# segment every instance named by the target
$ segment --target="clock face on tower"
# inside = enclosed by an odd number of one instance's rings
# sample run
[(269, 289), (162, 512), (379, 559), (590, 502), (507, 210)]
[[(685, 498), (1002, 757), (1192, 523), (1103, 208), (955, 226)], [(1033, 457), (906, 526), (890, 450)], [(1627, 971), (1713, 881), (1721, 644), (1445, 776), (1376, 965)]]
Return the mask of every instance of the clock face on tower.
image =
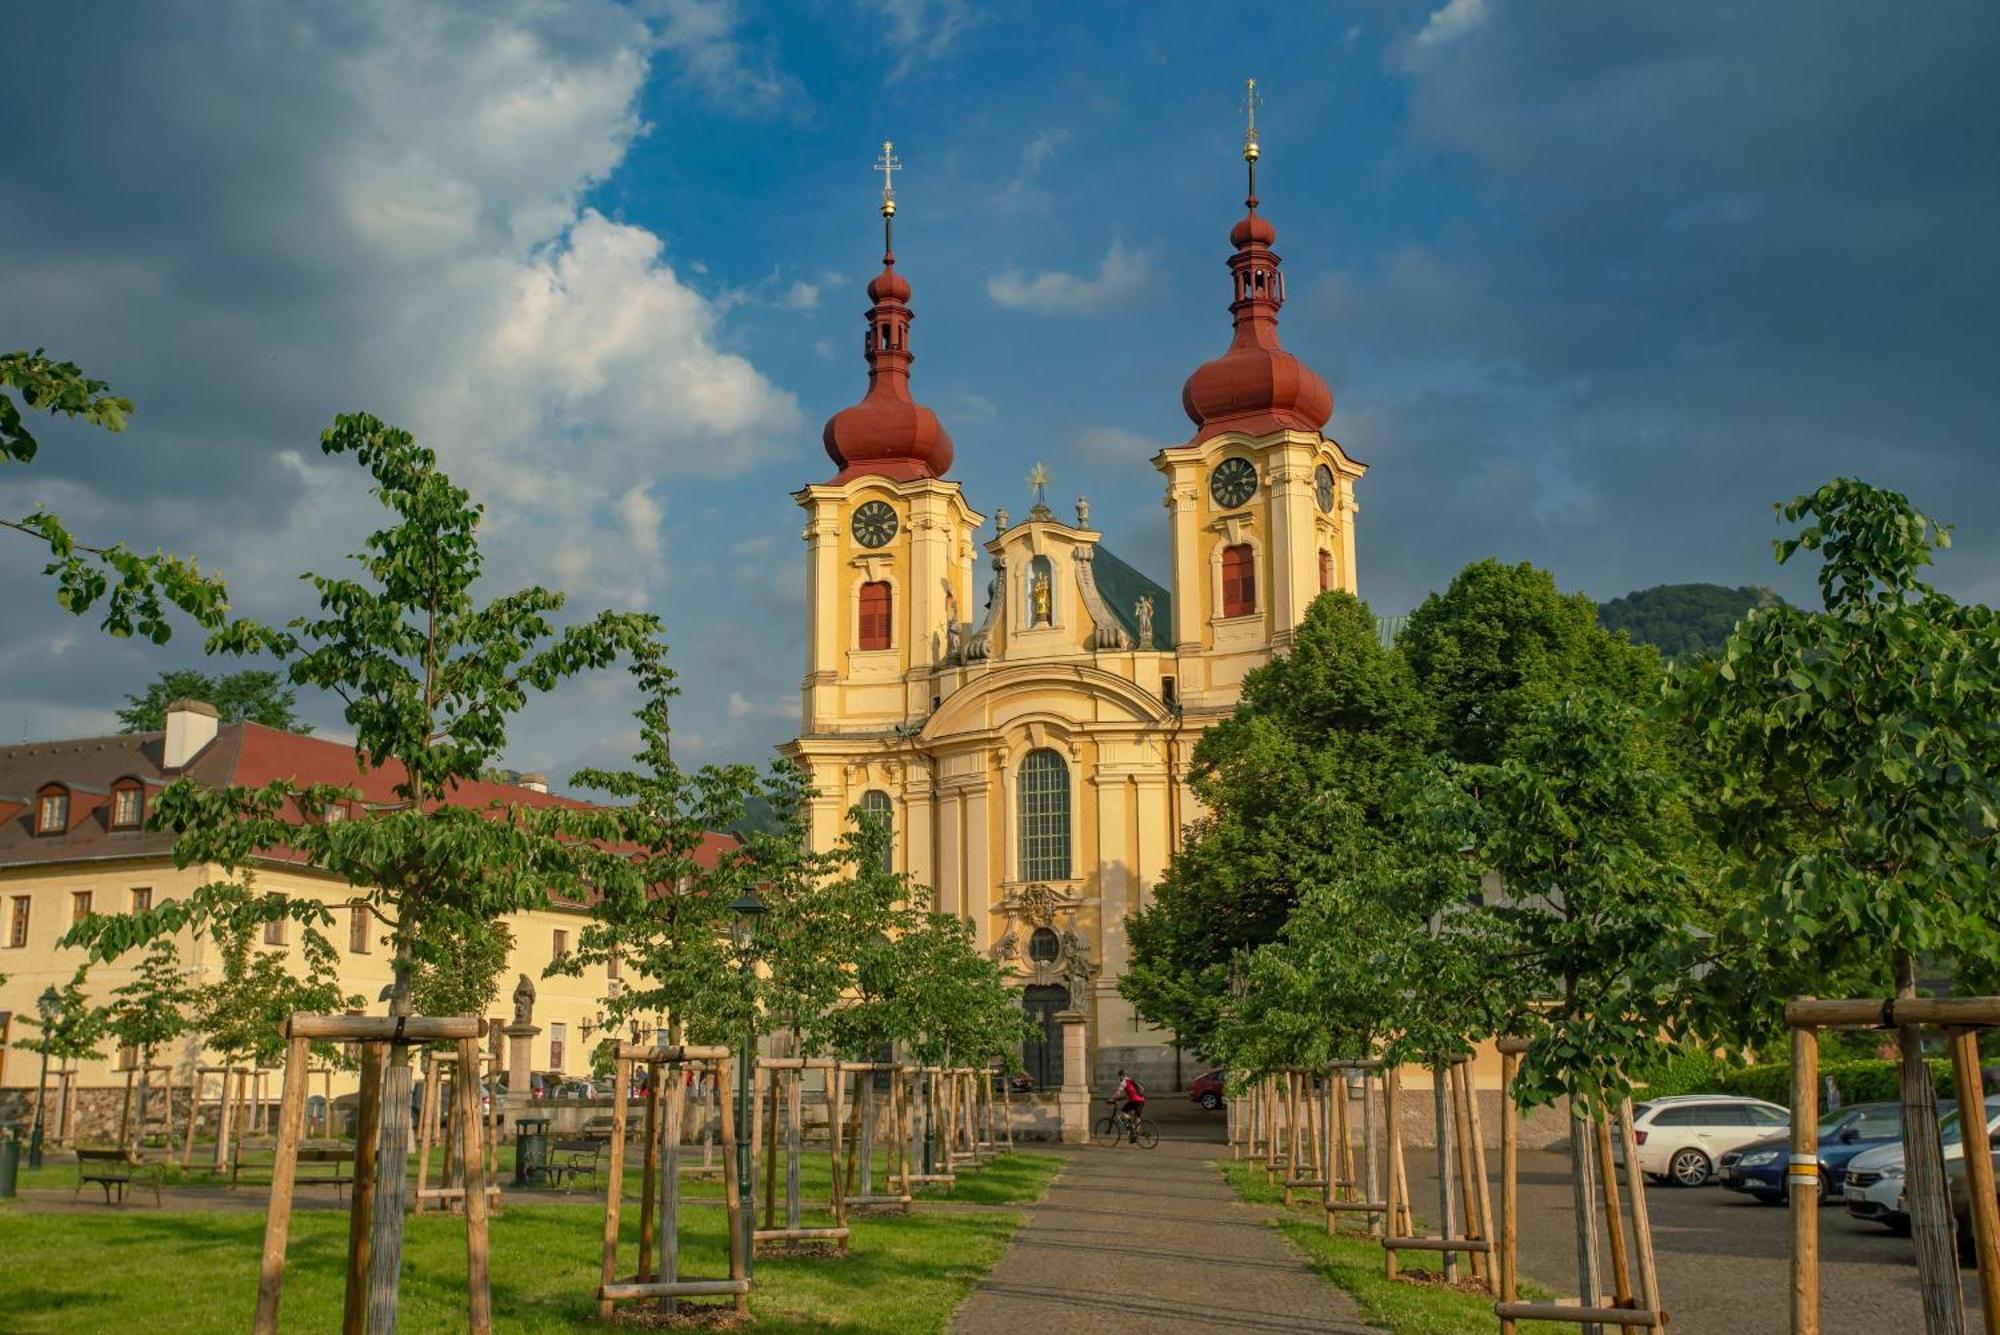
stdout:
[(1226, 509), (1240, 506), (1247, 502), (1256, 490), (1257, 482), (1255, 468), (1248, 460), (1240, 457), (1230, 457), (1218, 464), (1211, 475), (1210, 492), (1216, 504)]
[(880, 548), (892, 540), (898, 531), (899, 523), (895, 510), (884, 501), (874, 500), (861, 505), (852, 515), (851, 530), (856, 541), (865, 548)]
[(1333, 511), (1336, 497), (1334, 476), (1330, 468), (1324, 464), (1319, 464), (1315, 472), (1315, 499), (1322, 512), (1329, 513)]

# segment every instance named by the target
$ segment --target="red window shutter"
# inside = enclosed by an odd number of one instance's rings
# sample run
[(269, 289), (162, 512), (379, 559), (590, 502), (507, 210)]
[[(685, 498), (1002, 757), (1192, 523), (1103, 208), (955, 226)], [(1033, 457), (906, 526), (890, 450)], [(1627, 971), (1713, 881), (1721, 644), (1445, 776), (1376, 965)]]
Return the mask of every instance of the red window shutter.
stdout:
[(1248, 616), (1256, 611), (1256, 587), (1253, 551), (1247, 543), (1226, 547), (1222, 552), (1223, 613), (1225, 617)]
[(859, 648), (865, 650), (883, 650), (891, 647), (892, 594), (890, 585), (884, 581), (872, 581), (862, 584), (860, 592), (859, 633)]
[(1319, 587), (1321, 591), (1328, 591), (1332, 586), (1332, 554), (1328, 551), (1323, 549), (1318, 552), (1319, 572)]

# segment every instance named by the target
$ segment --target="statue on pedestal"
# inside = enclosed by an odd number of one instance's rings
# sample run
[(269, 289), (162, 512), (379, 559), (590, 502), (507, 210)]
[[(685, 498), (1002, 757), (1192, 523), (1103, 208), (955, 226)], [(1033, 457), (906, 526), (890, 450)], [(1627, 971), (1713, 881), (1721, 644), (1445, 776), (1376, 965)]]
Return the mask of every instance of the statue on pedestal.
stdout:
[(533, 983), (527, 974), (521, 973), (518, 977), (517, 985), (513, 992), (514, 1014), (513, 1023), (514, 1027), (527, 1027), (532, 1025), (532, 1012), (537, 993)]

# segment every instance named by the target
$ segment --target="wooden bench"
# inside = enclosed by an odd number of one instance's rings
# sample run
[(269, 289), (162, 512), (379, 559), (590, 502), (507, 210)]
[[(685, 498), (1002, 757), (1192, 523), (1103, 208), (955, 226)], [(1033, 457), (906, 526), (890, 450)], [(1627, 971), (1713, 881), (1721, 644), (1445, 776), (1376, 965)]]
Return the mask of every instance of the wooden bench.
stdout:
[[(297, 1152), (295, 1186), (332, 1185), (336, 1188), (336, 1200), (344, 1199), (344, 1187), (353, 1183), (356, 1152), (351, 1145), (337, 1144), (301, 1145)], [(239, 1141), (231, 1161), (230, 1184), (232, 1189), (246, 1180), (241, 1176), (247, 1168), (254, 1173), (264, 1173), (263, 1178), (251, 1178), (247, 1184), (254, 1186), (269, 1185), (268, 1165), (245, 1165), (242, 1160), (242, 1150), (260, 1151), (267, 1148), (275, 1150), (275, 1142), (246, 1144)]]
[(551, 1147), (549, 1162), (540, 1170), (540, 1175), (552, 1185), (560, 1186), (567, 1182), (572, 1190), (578, 1177), (588, 1175), (594, 1188), (597, 1182), (600, 1159), (607, 1142), (601, 1139), (585, 1138), (558, 1139)]
[(156, 1196), (156, 1205), (161, 1203), (160, 1189), (164, 1170), (163, 1162), (142, 1160), (130, 1151), (122, 1148), (104, 1149), (78, 1148), (76, 1152), (79, 1177), (73, 1200), (78, 1196), (85, 1185), (96, 1184), (104, 1190), (106, 1205), (112, 1204), (112, 1194), (115, 1187), (119, 1204), (124, 1204), (126, 1188), (136, 1180), (149, 1180)]

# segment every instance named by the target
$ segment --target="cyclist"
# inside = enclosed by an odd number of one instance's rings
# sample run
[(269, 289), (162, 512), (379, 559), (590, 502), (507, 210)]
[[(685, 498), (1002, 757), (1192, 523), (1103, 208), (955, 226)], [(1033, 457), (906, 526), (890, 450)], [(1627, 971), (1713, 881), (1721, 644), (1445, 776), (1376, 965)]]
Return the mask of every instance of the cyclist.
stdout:
[(1126, 1120), (1131, 1143), (1137, 1144), (1139, 1122), (1146, 1098), (1143, 1086), (1121, 1068), (1118, 1073), (1117, 1097), (1120, 1102), (1119, 1110)]

